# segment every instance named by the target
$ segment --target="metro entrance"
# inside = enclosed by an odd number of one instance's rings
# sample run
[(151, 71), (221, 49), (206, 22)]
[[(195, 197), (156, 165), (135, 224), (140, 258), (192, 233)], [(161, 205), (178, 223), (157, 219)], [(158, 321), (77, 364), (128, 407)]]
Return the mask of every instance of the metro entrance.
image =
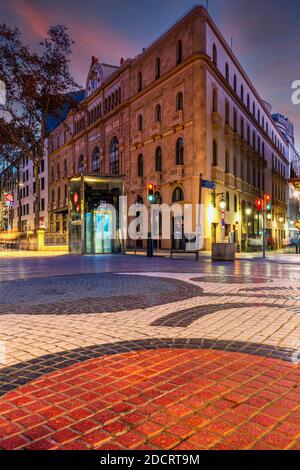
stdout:
[(122, 251), (122, 241), (120, 235), (119, 197), (123, 195), (123, 182), (122, 178), (110, 176), (94, 174), (83, 174), (71, 178), (69, 182), (69, 252), (76, 254), (100, 254), (117, 253)]

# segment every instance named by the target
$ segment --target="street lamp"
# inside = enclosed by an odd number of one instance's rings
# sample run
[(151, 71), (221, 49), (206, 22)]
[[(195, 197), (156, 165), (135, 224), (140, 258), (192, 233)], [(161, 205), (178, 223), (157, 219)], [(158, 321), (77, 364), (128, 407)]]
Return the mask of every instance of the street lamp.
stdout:
[(284, 220), (282, 216), (279, 217), (279, 222), (282, 223), (283, 223), (283, 219)]
[(247, 207), (245, 213), (246, 211), (246, 243), (247, 253), (248, 251), (248, 229), (249, 225), (252, 225), (248, 223), (248, 217), (251, 215), (252, 211), (250, 207)]
[(219, 204), (220, 210), (225, 210), (226, 206), (225, 200), (223, 198), (219, 200), (221, 201), (220, 202)]

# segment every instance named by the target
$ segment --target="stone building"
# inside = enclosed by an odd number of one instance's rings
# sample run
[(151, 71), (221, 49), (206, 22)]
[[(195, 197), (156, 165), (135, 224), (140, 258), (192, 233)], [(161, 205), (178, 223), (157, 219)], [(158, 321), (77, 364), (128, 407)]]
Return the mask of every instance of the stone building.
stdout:
[[(267, 104), (263, 101), (214, 22), (203, 7), (196, 6), (188, 12), (169, 29), (134, 59), (121, 59), (119, 67), (103, 64), (93, 57), (86, 83), (84, 105), (80, 112), (69, 114), (66, 120), (51, 133), (49, 140), (49, 214), (51, 231), (62, 232), (68, 230), (68, 213), (73, 202), (68, 197), (69, 178), (83, 174), (122, 177), (129, 205), (137, 201), (147, 203), (147, 183), (152, 182), (155, 187), (155, 202), (167, 204), (197, 204), (199, 199), (199, 177), (216, 182), (215, 198), (210, 190), (202, 189), (202, 202), (205, 206), (204, 248), (209, 249), (212, 241), (233, 240), (243, 249), (255, 247), (262, 229), (262, 218), (256, 208), (255, 201), (266, 193), (272, 194), (272, 211), (267, 222), (268, 237), (279, 247), (286, 235), (286, 216), (288, 188), (288, 152), (286, 142), (273, 120)], [(156, 243), (163, 248), (169, 248), (173, 244), (182, 248), (185, 244), (166, 239)], [(220, 211), (220, 200), (225, 202), (225, 212)], [(193, 216), (193, 232), (196, 225), (196, 212)]]

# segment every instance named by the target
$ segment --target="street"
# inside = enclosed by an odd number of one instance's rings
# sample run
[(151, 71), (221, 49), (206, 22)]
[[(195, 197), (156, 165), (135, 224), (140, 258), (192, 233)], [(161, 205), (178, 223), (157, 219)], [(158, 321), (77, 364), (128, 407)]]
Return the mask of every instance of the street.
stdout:
[(295, 256), (268, 261), (243, 259), (232, 263), (213, 263), (208, 259), (168, 259), (163, 257), (148, 259), (142, 256), (93, 256), (79, 257), (67, 255), (47, 257), (3, 257), (0, 261), (0, 339), (1, 343), (0, 400), (0, 449), (182, 449), (300, 449), (300, 369), (298, 363), (300, 355), (300, 264)]

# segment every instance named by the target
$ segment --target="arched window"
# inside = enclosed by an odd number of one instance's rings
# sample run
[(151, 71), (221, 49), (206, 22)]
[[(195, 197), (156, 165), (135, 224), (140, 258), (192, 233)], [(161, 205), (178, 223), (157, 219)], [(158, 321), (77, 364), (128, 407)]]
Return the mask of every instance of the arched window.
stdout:
[(65, 203), (67, 202), (68, 194), (68, 186), (66, 183), (64, 186), (64, 197)]
[(182, 42), (180, 39), (177, 43), (176, 50), (176, 62), (177, 64), (181, 64), (183, 59), (183, 53)]
[(155, 61), (155, 78), (156, 80), (160, 78), (161, 72), (161, 64), (160, 59), (158, 56)]
[(176, 97), (176, 110), (178, 111), (182, 111), (183, 109), (184, 104), (183, 103), (183, 94), (182, 92), (178, 92), (177, 96)]
[(227, 62), (226, 61), (225, 70), (225, 78), (228, 83), (229, 83), (229, 66)]
[(142, 131), (143, 129), (143, 119), (142, 115), (139, 115), (137, 121), (137, 127), (139, 131)]
[(82, 155), (80, 155), (78, 162), (78, 172), (80, 173), (84, 172), (84, 156)]
[(184, 163), (184, 142), (183, 138), (179, 138), (177, 141), (176, 146), (176, 165), (183, 165)]
[(233, 124), (234, 132), (237, 132), (237, 112), (238, 111), (234, 110), (233, 119)]
[(142, 73), (140, 72), (138, 72), (138, 79), (137, 77), (138, 85), (138, 92), (142, 91)]
[(242, 117), (240, 121), (240, 126), (241, 138), (244, 139), (244, 120)]
[(236, 212), (238, 212), (238, 208), (237, 197), (235, 194), (234, 199), (234, 212), (238, 213)]
[(157, 147), (155, 155), (155, 171), (160, 172), (162, 171), (162, 150), (160, 146), (158, 147)]
[(218, 164), (218, 154), (217, 143), (215, 139), (213, 141), (213, 153), (212, 164), (213, 166), (217, 166)]
[(226, 211), (230, 211), (230, 199), (229, 192), (226, 192)]
[(161, 105), (159, 104), (157, 104), (155, 108), (155, 122), (161, 122)]
[(225, 102), (225, 123), (228, 124), (230, 123), (230, 107), (229, 102), (227, 99)]
[(61, 197), (60, 186), (57, 191), (57, 205), (59, 206), (60, 205), (60, 201)]
[(218, 93), (216, 88), (214, 86), (213, 90), (212, 105), (213, 112), (217, 112), (218, 110)]
[(172, 202), (179, 202), (184, 201), (184, 193), (182, 188), (178, 186), (178, 188), (177, 186), (173, 192), (172, 197)]
[(92, 154), (92, 170), (94, 171), (98, 171), (100, 167), (100, 155), (99, 148), (97, 147), (95, 147)]
[(225, 172), (228, 173), (230, 172), (230, 155), (228, 150), (226, 150), (225, 155)]
[(113, 137), (110, 144), (110, 153), (109, 157), (110, 167), (110, 173), (113, 174), (118, 174), (119, 172), (119, 142), (117, 138), (118, 137)]
[(143, 155), (141, 154), (139, 154), (138, 159), (138, 177), (143, 177), (144, 173), (143, 162)]
[(136, 199), (135, 203), (141, 205), (143, 205), (143, 197), (140, 195), (139, 194), (136, 198)]
[(252, 113), (255, 118), (256, 109), (255, 104), (253, 101), (252, 112)]
[(58, 162), (57, 167), (57, 179), (60, 179), (60, 165)]
[(250, 127), (251, 126), (247, 125), (247, 142), (249, 146), (250, 144)]
[(68, 160), (64, 159), (64, 175), (66, 178), (67, 174), (67, 161)]
[(52, 165), (51, 172), (51, 179), (53, 183), (54, 181), (54, 168)]
[(215, 44), (213, 44), (213, 52), (212, 59), (213, 57), (213, 62), (217, 67), (217, 49)]
[(237, 176), (237, 161), (236, 157), (234, 157), (233, 166), (233, 172), (234, 176), (238, 177)]
[(161, 205), (162, 203), (162, 197), (160, 192), (158, 191), (157, 190), (154, 194), (154, 204), (158, 204)]
[(244, 101), (244, 89), (243, 84), (241, 84), (240, 95), (242, 101)]
[(237, 78), (235, 73), (234, 76), (234, 91), (237, 92)]

